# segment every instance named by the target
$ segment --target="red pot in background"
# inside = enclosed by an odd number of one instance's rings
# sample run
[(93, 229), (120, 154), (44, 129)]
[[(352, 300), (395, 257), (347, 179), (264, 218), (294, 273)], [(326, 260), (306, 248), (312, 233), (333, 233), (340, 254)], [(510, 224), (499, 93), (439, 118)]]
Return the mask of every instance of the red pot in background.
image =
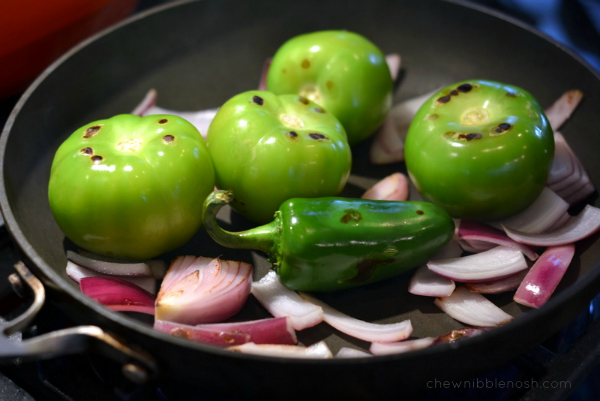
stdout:
[(14, 0), (4, 0), (0, 6), (0, 100), (21, 92), (51, 63), (70, 48), (89, 36), (130, 15), (136, 7), (138, 0)]

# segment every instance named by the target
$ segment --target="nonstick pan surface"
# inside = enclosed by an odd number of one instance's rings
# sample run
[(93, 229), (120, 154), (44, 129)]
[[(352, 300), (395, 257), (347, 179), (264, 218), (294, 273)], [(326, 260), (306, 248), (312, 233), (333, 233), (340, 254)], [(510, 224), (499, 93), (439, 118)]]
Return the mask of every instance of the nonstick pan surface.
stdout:
[[(489, 298), (517, 319), (511, 323), (472, 338), (402, 355), (348, 360), (298, 360), (240, 355), (154, 332), (150, 325), (130, 316), (109, 311), (82, 295), (65, 273), (65, 249), (75, 249), (55, 224), (47, 202), (47, 186), (52, 158), (58, 146), (71, 132), (88, 122), (131, 111), (151, 87), (157, 90), (159, 106), (175, 110), (197, 110), (217, 107), (233, 95), (257, 87), (263, 63), (286, 39), (301, 33), (327, 29), (345, 29), (365, 35), (387, 53), (400, 53), (403, 66), (393, 99), (395, 103), (465, 79), (489, 79), (517, 85), (533, 93), (545, 108), (568, 89), (581, 89), (585, 99), (561, 131), (584, 164), (595, 187), (600, 187), (599, 130), (600, 79), (587, 65), (569, 51), (536, 32), (498, 14), (458, 2), (441, 0), (345, 2), (327, 1), (222, 1), (180, 2), (144, 14), (111, 29), (78, 46), (45, 71), (25, 93), (10, 116), (1, 140), (1, 205), (7, 225), (31, 269), (44, 281), (53, 299), (80, 324), (98, 324), (154, 355), (160, 364), (162, 378), (198, 383), (217, 392), (244, 397), (253, 396), (303, 398), (317, 394), (323, 397), (373, 398), (426, 390), (431, 380), (460, 379), (486, 371), (531, 349), (572, 320), (600, 290), (600, 242), (598, 234), (577, 244), (577, 255), (552, 300), (538, 311), (512, 303), (512, 293)], [(463, 326), (434, 307), (432, 299), (409, 295), (407, 289), (410, 273), (369, 287), (319, 295), (328, 303), (351, 316), (374, 322), (412, 321), (414, 337), (437, 336)], [(187, 245), (162, 257), (167, 260), (183, 253), (246, 261), (256, 265), (255, 280), (270, 268), (262, 254), (219, 248), (202, 230)], [(370, 184), (395, 171), (407, 172), (403, 163), (377, 167), (368, 161), (369, 140), (353, 148), (353, 177), (343, 195), (357, 197)], [(321, 324), (297, 334), (303, 345), (325, 340), (334, 353), (341, 347), (365, 348), (369, 346)], [(251, 298), (237, 319), (263, 318), (269, 314)], [(234, 230), (252, 226), (233, 212), (225, 212), (223, 224)], [(589, 201), (598, 207), (595, 195)]]

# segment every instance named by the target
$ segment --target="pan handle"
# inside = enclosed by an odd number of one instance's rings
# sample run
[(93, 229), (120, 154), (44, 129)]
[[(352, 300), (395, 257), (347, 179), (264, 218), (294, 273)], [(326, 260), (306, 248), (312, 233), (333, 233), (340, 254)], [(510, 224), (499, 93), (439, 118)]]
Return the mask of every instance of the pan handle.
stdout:
[(17, 272), (10, 275), (9, 280), (16, 291), (20, 293), (24, 290), (23, 281), (29, 286), (35, 295), (32, 303), (24, 313), (10, 321), (0, 321), (0, 363), (8, 363), (17, 358), (24, 360), (41, 359), (48, 359), (64, 355), (80, 353), (90, 350), (97, 350), (122, 364), (122, 373), (131, 381), (137, 384), (141, 384), (153, 378), (157, 377), (158, 371), (156, 363), (152, 357), (144, 351), (132, 349), (112, 335), (105, 332), (97, 326), (79, 326), (55, 331), (21, 341), (15, 338), (14, 334), (24, 329), (28, 325), (43, 306), (45, 299), (45, 290), (42, 284), (29, 270), (22, 261), (14, 265)]

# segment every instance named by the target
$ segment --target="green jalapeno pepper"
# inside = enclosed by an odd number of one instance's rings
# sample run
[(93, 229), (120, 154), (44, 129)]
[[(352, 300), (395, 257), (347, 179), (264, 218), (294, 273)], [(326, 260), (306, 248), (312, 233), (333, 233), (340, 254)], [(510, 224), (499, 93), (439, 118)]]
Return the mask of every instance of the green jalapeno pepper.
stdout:
[(223, 246), (242, 249), (257, 249), (267, 253), (282, 283), (291, 289), (309, 291), (331, 291), (368, 284), (394, 276), (425, 263), (432, 257), (452, 238), (455, 228), (453, 220), (443, 209), (431, 203), (406, 201), (402, 202), (339, 198), (296, 198), (285, 201), (276, 213), (273, 221), (265, 225), (244, 231), (234, 233), (223, 230), (217, 223), (216, 214), (221, 207), (231, 202), (233, 195), (231, 191), (214, 191), (206, 200), (204, 207), (204, 227), (215, 241)]
[(393, 91), (393, 81), (383, 53), (369, 40), (358, 34), (346, 31), (321, 31), (297, 36), (284, 43), (275, 53), (268, 71), (266, 84), (268, 90), (278, 94), (295, 93), (312, 100), (337, 117), (345, 128), (349, 143), (353, 145), (370, 136), (382, 123), (391, 106)]
[(237, 196), (232, 205), (240, 214), (257, 223), (266, 223), (272, 219), (274, 213), (282, 202), (293, 197), (319, 197), (337, 195), (344, 187), (351, 171), (351, 153), (344, 130), (337, 118), (306, 98), (296, 95), (278, 95), (265, 91), (253, 90), (236, 95), (220, 107), (208, 130), (207, 139), (208, 149), (214, 163), (218, 188), (233, 190)]
[(425, 200), (438, 204), (455, 217), (482, 220), (501, 219), (522, 210), (534, 201), (545, 185), (549, 168), (554, 152), (553, 132), (541, 106), (531, 94), (515, 86), (485, 80), (469, 80), (452, 85), (436, 93), (418, 111), (408, 131), (405, 146), (405, 160), (409, 176)]
[(204, 141), (197, 129), (190, 123), (179, 117), (167, 115), (140, 117), (132, 115), (118, 115), (108, 119), (95, 121), (80, 128), (62, 143), (55, 155), (51, 169), (48, 191), (50, 207), (56, 222), (68, 238), (78, 246), (101, 255), (132, 259), (147, 259), (173, 249), (188, 241), (201, 226), (203, 201), (214, 188), (214, 169)]

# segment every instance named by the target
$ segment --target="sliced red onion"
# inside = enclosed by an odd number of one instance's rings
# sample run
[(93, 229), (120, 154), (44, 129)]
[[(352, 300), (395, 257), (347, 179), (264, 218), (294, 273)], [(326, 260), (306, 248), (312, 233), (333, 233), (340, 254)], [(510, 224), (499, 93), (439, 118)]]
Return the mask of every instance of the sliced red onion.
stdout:
[(502, 325), (511, 321), (513, 317), (505, 312), (482, 295), (478, 293), (474, 293), (463, 287), (458, 287), (451, 296), (443, 298), (437, 298), (434, 302), (440, 309), (454, 319), (465, 324), (477, 327), (492, 327)]
[(432, 96), (434, 91), (426, 94), (407, 100), (392, 107), (379, 131), (375, 134), (375, 138), (371, 146), (370, 153), (370, 161), (374, 164), (388, 164), (404, 161), (404, 143), (408, 129), (416, 113), (423, 103)]
[(280, 281), (275, 271), (271, 271), (258, 281), (252, 283), (251, 291), (253, 295), (273, 316), (278, 317), (290, 316), (293, 329), (300, 330), (314, 326), (323, 321), (323, 312), (322, 308), (303, 299), (294, 291), (284, 286)]
[(390, 175), (381, 180), (365, 192), (362, 196), (363, 199), (378, 200), (383, 200), (404, 201), (408, 199), (409, 193), (409, 183), (407, 177), (403, 174), (398, 172)]
[(154, 329), (158, 331), (163, 332), (175, 337), (185, 338), (197, 342), (211, 344), (224, 347), (251, 342), (258, 344), (285, 344), (292, 345), (297, 343), (296, 333), (291, 326), (290, 318), (285, 317), (280, 318), (271, 318), (249, 321), (214, 324), (205, 324), (193, 326), (158, 320), (154, 323)]
[(335, 309), (324, 302), (306, 293), (300, 293), (301, 297), (314, 304), (319, 306), (323, 309), (324, 321), (336, 329), (350, 336), (369, 342), (390, 342), (399, 341), (408, 338), (412, 332), (412, 326), (410, 320), (406, 320), (401, 322), (388, 324), (382, 324), (372, 323), (360, 320), (347, 315)]
[(399, 75), (401, 67), (401, 57), (399, 54), (395, 53), (394, 54), (390, 54), (386, 55), (386, 62), (390, 71), (391, 76), (393, 81), (396, 81)]
[(581, 187), (574, 188), (569, 194), (565, 195), (565, 201), (571, 205), (574, 205), (579, 203), (586, 199), (596, 191), (594, 184), (590, 181), (588, 177), (586, 177)]
[(468, 242), (472, 241), (485, 242), (493, 244), (516, 249), (523, 253), (528, 258), (531, 260), (535, 260), (539, 256), (537, 253), (527, 246), (516, 242), (508, 237), (503, 231), (489, 226), (483, 223), (471, 220), (462, 219), (458, 225), (457, 234), (458, 239)]
[(555, 152), (554, 157), (547, 180), (547, 185), (572, 206), (584, 200), (592, 194), (596, 190), (587, 173), (582, 163), (570, 147), (563, 136), (559, 132), (555, 132)]
[(146, 114), (147, 110), (154, 106), (155, 106), (157, 98), (157, 91), (154, 89), (150, 89), (147, 93), (143, 99), (135, 108), (131, 113), (131, 114), (139, 116), (143, 116)]
[(222, 260), (213, 258), (183, 256), (176, 259), (171, 265), (165, 276), (156, 300), (156, 319), (191, 325), (220, 322), (236, 314), (243, 306), (250, 292), (252, 276), (252, 265), (243, 262)]
[(503, 225), (512, 229), (529, 233), (538, 233), (543, 232), (558, 224), (563, 223), (569, 216), (568, 214), (569, 204), (548, 187), (544, 187), (541, 193), (531, 205), (524, 210), (503, 220), (492, 222), (490, 224), (499, 229)]
[(514, 295), (514, 301), (520, 304), (533, 308), (538, 308), (546, 303), (560, 282), (572, 260), (575, 252), (575, 244), (567, 244), (565, 245), (548, 247), (532, 267), (527, 275), (524, 279)]
[(163, 108), (157, 106), (153, 106), (147, 110), (144, 116), (153, 115), (174, 115), (182, 118), (193, 124), (205, 139), (208, 132), (208, 129), (218, 110), (218, 108), (213, 108), (196, 111), (177, 111)]
[(389, 343), (379, 343), (375, 342), (371, 344), (369, 351), (374, 355), (378, 356), (383, 355), (387, 355), (403, 353), (422, 349), (426, 348), (430, 346), (434, 343), (435, 339), (434, 337), (426, 337), (418, 339), (401, 341)]
[(579, 90), (570, 90), (566, 92), (548, 108), (544, 111), (547, 117), (553, 130), (558, 130), (570, 116), (580, 102), (584, 94)]
[(267, 76), (272, 60), (272, 58), (267, 58), (263, 64), (263, 68), (262, 69), (258, 87), (259, 90), (266, 90), (266, 84)]
[(356, 349), (355, 348), (345, 347), (341, 347), (335, 356), (335, 358), (357, 358), (372, 357), (373, 355), (365, 351)]
[(472, 292), (482, 293), (489, 294), (497, 294), (509, 291), (512, 291), (517, 289), (527, 274), (529, 270), (524, 270), (514, 274), (505, 278), (497, 280), (481, 283), (469, 283), (465, 284), (465, 288)]
[(547, 186), (555, 192), (568, 186), (580, 179), (580, 174), (578, 177), (577, 173), (581, 173), (576, 164), (569, 146), (563, 136), (558, 132), (554, 132), (555, 150), (552, 162), (549, 171), (546, 183)]
[(290, 358), (321, 359), (328, 359), (334, 357), (324, 341), (319, 342), (307, 347), (295, 345), (263, 344), (255, 344), (251, 342), (236, 346), (228, 347), (228, 350), (240, 352), (246, 354), (250, 354), (275, 357)]
[(425, 264), (416, 269), (409, 283), (408, 289), (409, 293), (422, 296), (439, 297), (445, 297), (451, 295), (455, 288), (456, 287), (454, 281), (439, 275), (430, 270)]
[(181, 338), (200, 343), (213, 345), (221, 347), (226, 347), (243, 344), (251, 341), (251, 336), (246, 333), (240, 333), (233, 331), (223, 331), (207, 329), (199, 329), (195, 326), (186, 325), (159, 320), (156, 320), (154, 326), (154, 330), (168, 334), (171, 336)]
[(565, 213), (564, 215), (545, 231), (550, 232), (554, 231), (560, 228), (566, 224), (571, 219), (571, 215), (569, 213)]
[(457, 242), (461, 247), (464, 251), (471, 253), (481, 253), (496, 247), (498, 245), (493, 243), (489, 242), (473, 240), (467, 241), (460, 239), (456, 239)]
[(434, 344), (440, 344), (451, 343), (457, 341), (461, 339), (475, 336), (483, 333), (487, 329), (467, 327), (464, 327), (459, 329), (455, 329), (445, 334), (439, 336), (435, 339)]
[(112, 277), (85, 277), (80, 279), (81, 292), (112, 310), (117, 311), (127, 311), (136, 312), (154, 315), (155, 311), (154, 305), (155, 299), (153, 295), (137, 286), (129, 281), (123, 279)]
[(534, 246), (542, 246), (544, 247), (571, 244), (590, 236), (600, 230), (600, 209), (590, 205), (586, 205), (582, 211), (576, 216), (570, 218), (568, 222), (558, 229), (548, 232), (537, 234), (528, 234), (509, 229), (505, 227), (504, 229), (509, 237), (518, 242)]
[(204, 138), (206, 138), (209, 126), (217, 112), (219, 108), (214, 108), (195, 111), (183, 111), (167, 109), (156, 105), (157, 99), (157, 90), (151, 89), (140, 103), (132, 112), (132, 114), (140, 116), (159, 115), (172, 115), (180, 117), (186, 120), (195, 126)]
[[(441, 297), (449, 296), (455, 290), (455, 282), (439, 275), (429, 270), (425, 264), (416, 269), (409, 283), (408, 291), (413, 294), (422, 296)], [(463, 250), (456, 240), (452, 239), (449, 243), (444, 246), (431, 260), (454, 258), (461, 256)]]
[(146, 291), (154, 295), (156, 294), (157, 284), (156, 278), (149, 276), (109, 276), (78, 265), (68, 259), (66, 268), (66, 272), (69, 277), (78, 283), (80, 283), (81, 278), (90, 277), (112, 277), (126, 280), (131, 282)]
[(487, 251), (462, 257), (439, 260), (431, 260), (427, 265), (429, 269), (438, 274), (455, 281), (464, 282), (480, 282), (491, 281), (506, 277), (523, 270), (528, 267), (527, 263), (521, 251), (511, 247), (498, 246)]
[(79, 252), (75, 252), (68, 250), (66, 254), (68, 259), (77, 264), (102, 274), (122, 276), (153, 276), (153, 272), (150, 266), (146, 263), (142, 262), (136, 263), (132, 263), (120, 260), (111, 259), (100, 256), (87, 251), (81, 250)]

